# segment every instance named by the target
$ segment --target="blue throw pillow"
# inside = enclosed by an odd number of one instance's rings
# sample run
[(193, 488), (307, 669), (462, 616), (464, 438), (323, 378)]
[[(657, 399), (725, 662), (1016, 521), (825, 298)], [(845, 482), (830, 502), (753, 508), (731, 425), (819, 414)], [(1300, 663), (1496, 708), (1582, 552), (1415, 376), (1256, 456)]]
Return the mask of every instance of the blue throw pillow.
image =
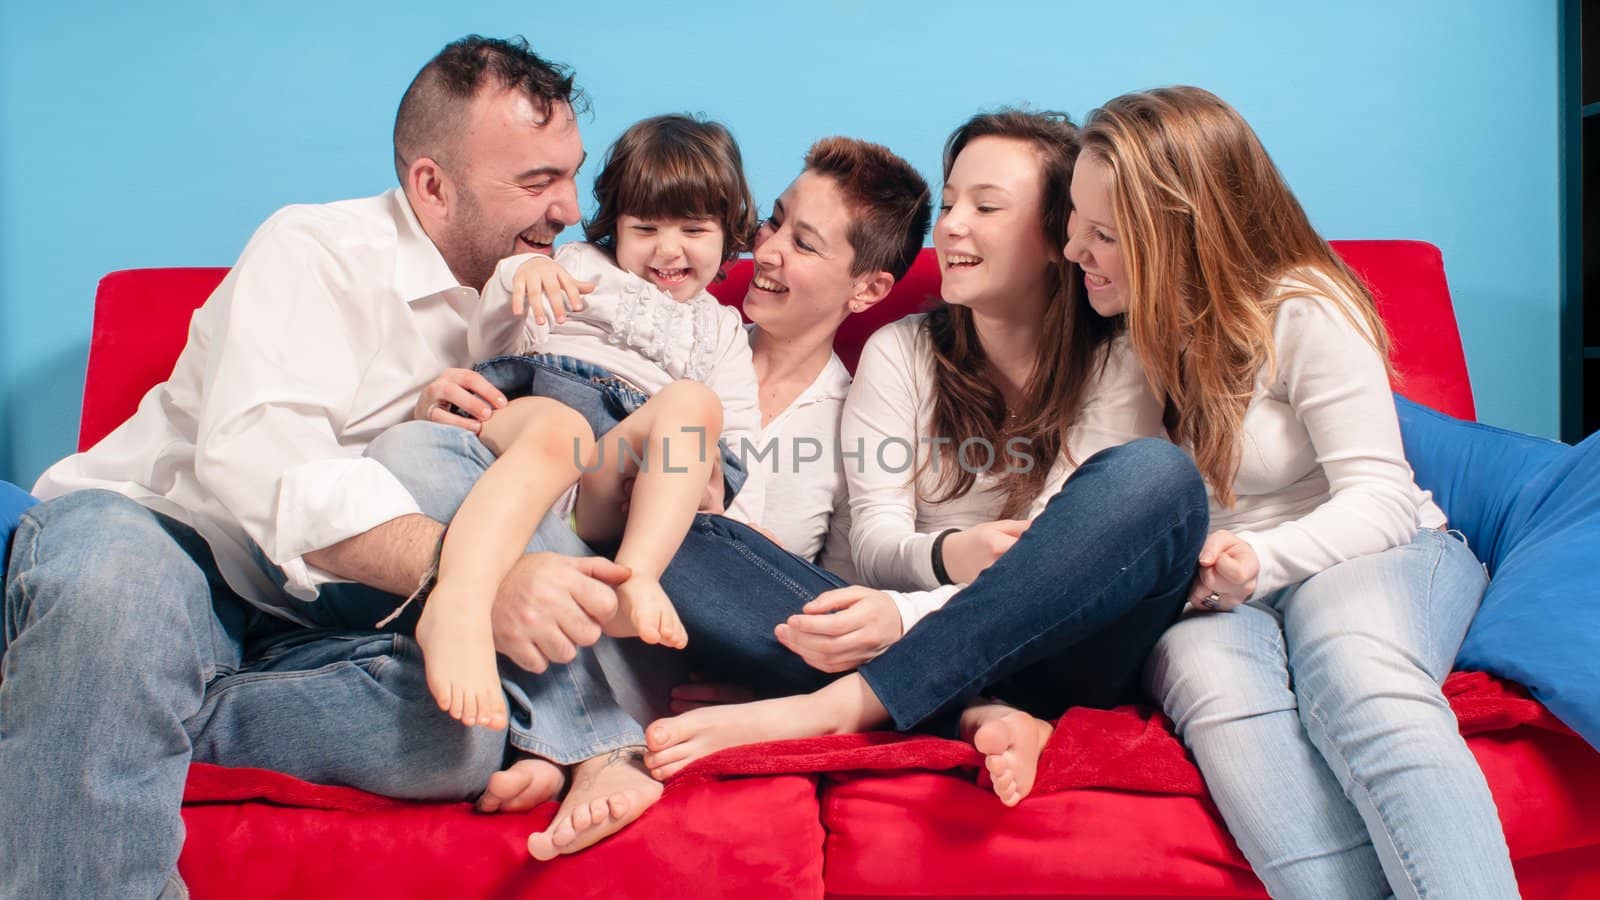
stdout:
[(1512, 513), (1524, 485), (1550, 462), (1566, 455), (1572, 449), (1561, 443), (1455, 418), (1395, 395), (1406, 456), (1421, 487), (1430, 491), (1451, 520), (1449, 527), (1465, 534), (1472, 549), (1494, 574), (1521, 526)]
[(10, 553), (11, 539), (22, 512), (39, 502), (20, 488), (8, 482), (0, 481), (0, 583), (3, 583)]
[(1462, 530), (1494, 576), (1458, 656), (1457, 668), (1485, 671), (1523, 684), (1548, 708), (1595, 747), (1600, 748), (1600, 538), (1600, 433), (1574, 447), (1455, 419), (1397, 398), (1406, 451), (1421, 486), (1432, 491), (1454, 527)]
[(1458, 657), (1458, 666), (1485, 670), (1525, 684), (1538, 699), (1593, 746), (1600, 748), (1600, 559), (1600, 434), (1594, 435), (1543, 468), (1523, 486), (1507, 517), (1513, 537), (1510, 548), (1503, 554), (1484, 601)]

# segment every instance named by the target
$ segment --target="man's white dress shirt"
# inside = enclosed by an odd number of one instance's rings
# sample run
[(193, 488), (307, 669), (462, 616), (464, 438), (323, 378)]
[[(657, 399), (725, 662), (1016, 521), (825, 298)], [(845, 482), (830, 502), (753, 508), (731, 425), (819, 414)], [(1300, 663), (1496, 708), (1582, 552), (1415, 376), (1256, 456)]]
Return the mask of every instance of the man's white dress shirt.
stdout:
[[(319, 585), (336, 579), (308, 565), (302, 557), (403, 515), (420, 512), (411, 495), (383, 465), (361, 454), (380, 432), (410, 418), (418, 393), (445, 368), (462, 367), (501, 348), (474, 346), (479, 317), (498, 314), (482, 306), (477, 290), (460, 285), (418, 221), (400, 189), (374, 197), (319, 205), (294, 205), (276, 212), (254, 234), (226, 278), (192, 319), (188, 339), (170, 378), (147, 392), (134, 416), (88, 451), (71, 456), (45, 471), (32, 491), (43, 500), (88, 487), (115, 491), (192, 526), (207, 540), (229, 585), (248, 600), (305, 622), (282, 595), (313, 601)], [(252, 543), (288, 577), (283, 590), (251, 554)]]

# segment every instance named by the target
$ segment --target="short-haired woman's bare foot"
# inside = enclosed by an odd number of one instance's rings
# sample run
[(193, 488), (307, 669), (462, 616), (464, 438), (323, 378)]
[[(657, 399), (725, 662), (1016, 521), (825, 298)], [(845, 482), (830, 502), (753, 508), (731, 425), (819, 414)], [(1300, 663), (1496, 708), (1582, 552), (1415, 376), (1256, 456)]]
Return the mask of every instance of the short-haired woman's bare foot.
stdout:
[(660, 798), (664, 787), (644, 770), (639, 748), (624, 748), (579, 763), (572, 768), (572, 785), (555, 816), (544, 831), (530, 835), (527, 843), (530, 854), (538, 860), (545, 861), (584, 849), (615, 833), (636, 819)]
[(476, 810), (483, 813), (511, 813), (524, 812), (559, 795), (566, 782), (566, 773), (562, 767), (541, 758), (528, 756), (518, 759), (505, 769), (491, 775), (486, 788), (476, 802)]
[(1053, 730), (1050, 724), (1005, 704), (987, 703), (973, 706), (964, 711), (961, 720), (962, 735), (970, 735), (976, 749), (985, 755), (985, 763), (993, 784), (993, 791), (1005, 806), (1012, 807), (1028, 796), (1034, 787), (1040, 756)]

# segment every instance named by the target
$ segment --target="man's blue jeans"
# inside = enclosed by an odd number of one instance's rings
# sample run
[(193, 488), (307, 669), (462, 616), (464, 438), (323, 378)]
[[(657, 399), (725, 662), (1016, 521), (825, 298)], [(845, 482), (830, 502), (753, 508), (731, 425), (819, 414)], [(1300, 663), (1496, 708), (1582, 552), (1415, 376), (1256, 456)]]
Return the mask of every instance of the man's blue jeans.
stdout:
[[(936, 613), (925, 618), (882, 654), (859, 669), (900, 730), (909, 730), (937, 716), (946, 720), (979, 693), (994, 696), (1048, 718), (1074, 705), (1109, 706), (1127, 701), (1139, 686), (1139, 674), (1149, 649), (1181, 610), (1209, 521), (1204, 485), (1190, 458), (1168, 442), (1142, 440), (1098, 453), (1077, 470), (1013, 548)], [(699, 666), (720, 677), (742, 681), (768, 695), (812, 691), (836, 677), (812, 669), (774, 639), (773, 627), (821, 592), (840, 586), (838, 578), (777, 548), (753, 530), (724, 519), (701, 516), (662, 580), (690, 634), (688, 652)]]
[[(402, 799), (463, 800), (476, 795), (505, 760), (506, 734), (463, 726), (439, 711), (426, 687), (420, 652), (410, 637), (371, 629), (400, 599), (354, 585), (330, 588), (309, 608), (327, 629), (306, 629), (277, 620), (244, 603), (220, 578), (207, 546), (191, 529), (109, 491), (82, 491), (36, 506), (24, 515), (14, 539), (4, 599), (0, 694), (0, 898), (182, 896), (174, 871), (184, 834), (178, 808), (190, 760), (271, 769), (320, 783), (343, 784)], [(612, 704), (587, 704), (585, 691), (604, 690), (597, 662), (589, 655), (538, 676), (503, 665), (513, 712), (513, 745), (564, 761), (643, 742), (640, 727)], [(430, 516), (447, 520), (487, 462), (488, 452), (468, 433), (416, 422), (422, 441), (374, 442), (406, 453), (407, 460), (390, 462)], [(586, 552), (563, 522), (547, 519), (531, 546), (563, 552)]]

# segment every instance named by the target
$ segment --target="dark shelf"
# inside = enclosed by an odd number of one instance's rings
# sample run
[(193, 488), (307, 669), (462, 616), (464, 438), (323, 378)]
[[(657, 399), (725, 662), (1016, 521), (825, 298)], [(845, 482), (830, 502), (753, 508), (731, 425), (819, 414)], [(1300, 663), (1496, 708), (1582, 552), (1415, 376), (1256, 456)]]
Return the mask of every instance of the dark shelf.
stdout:
[(1561, 438), (1573, 444), (1600, 428), (1600, 0), (1562, 0), (1560, 41), (1562, 129), (1563, 232), (1563, 288), (1559, 361), (1561, 388)]

